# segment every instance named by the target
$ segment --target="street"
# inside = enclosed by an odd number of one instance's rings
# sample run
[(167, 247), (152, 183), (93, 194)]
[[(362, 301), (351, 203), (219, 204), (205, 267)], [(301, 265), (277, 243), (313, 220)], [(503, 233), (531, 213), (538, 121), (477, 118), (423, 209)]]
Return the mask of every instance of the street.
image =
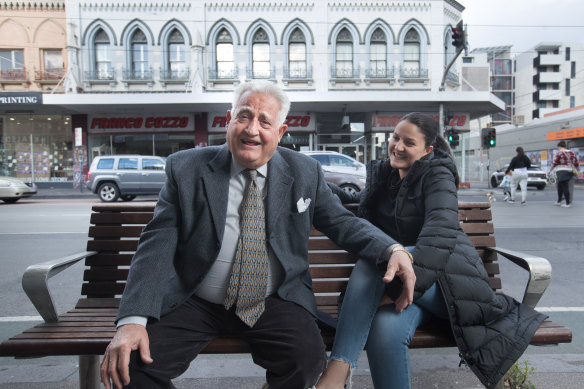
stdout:
[[(584, 284), (581, 280), (584, 268), (582, 257), (584, 242), (580, 237), (584, 223), (584, 188), (575, 188), (575, 203), (568, 209), (555, 206), (555, 187), (549, 187), (542, 191), (529, 188), (527, 205), (503, 203), (500, 193), (496, 193), (497, 199), (492, 205), (497, 246), (547, 258), (553, 266), (553, 281), (537, 307), (555, 320), (571, 328), (575, 334), (573, 343), (556, 347), (529, 347), (522, 359), (527, 359), (535, 370), (534, 377), (540, 379), (538, 387), (544, 387), (548, 373), (575, 373), (579, 376), (584, 375), (584, 343), (578, 335), (584, 333)], [(20, 280), (23, 272), (29, 265), (85, 250), (91, 205), (100, 201), (95, 196), (84, 199), (27, 199), (14, 204), (0, 204), (0, 261), (2, 268), (0, 275), (0, 292), (4, 298), (0, 311), (0, 339), (4, 339), (33, 325), (38, 319), (38, 314), (22, 290)], [(0, 388), (30, 386), (15, 386), (19, 383), (48, 381), (67, 385), (75, 383), (76, 357), (59, 357), (17, 361), (11, 358), (0, 358)], [(249, 377), (258, 388), (261, 384), (262, 370), (254, 366), (248, 356), (201, 356), (184, 375), (184, 379), (208, 380), (214, 377)], [(448, 373), (441, 378), (440, 374), (450, 370), (459, 371), (457, 353), (452, 349), (412, 350), (412, 367), (414, 376), (418, 375), (422, 381), (426, 373), (434, 377), (432, 382), (449, 382)], [(60, 312), (70, 309), (78, 299), (81, 284), (83, 264), (77, 264), (51, 280), (53, 297)], [(503, 287), (506, 293), (521, 301), (527, 273), (500, 258)], [(464, 201), (486, 201), (487, 188), (461, 190), (460, 199)], [(366, 360), (364, 358), (356, 374), (357, 387), (370, 387)], [(468, 371), (460, 373), (467, 383), (456, 386), (452, 382), (449, 387), (476, 387), (477, 380)], [(562, 387), (578, 387), (572, 376), (566, 376)], [(47, 369), (48, 362), (55, 369)], [(229, 366), (228, 373), (223, 366)]]

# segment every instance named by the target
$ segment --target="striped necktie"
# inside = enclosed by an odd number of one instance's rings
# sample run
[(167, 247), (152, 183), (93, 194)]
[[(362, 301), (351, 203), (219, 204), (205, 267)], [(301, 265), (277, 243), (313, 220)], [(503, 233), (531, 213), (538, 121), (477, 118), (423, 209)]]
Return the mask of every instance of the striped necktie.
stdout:
[(238, 242), (229, 285), (224, 302), (224, 308), (229, 309), (235, 304), (235, 314), (251, 328), (265, 310), (265, 298), (268, 276), (268, 255), (266, 243), (265, 216), (262, 195), (255, 181), (257, 174), (257, 170), (245, 170), (243, 173), (249, 184), (243, 198), (240, 209), (240, 235)]

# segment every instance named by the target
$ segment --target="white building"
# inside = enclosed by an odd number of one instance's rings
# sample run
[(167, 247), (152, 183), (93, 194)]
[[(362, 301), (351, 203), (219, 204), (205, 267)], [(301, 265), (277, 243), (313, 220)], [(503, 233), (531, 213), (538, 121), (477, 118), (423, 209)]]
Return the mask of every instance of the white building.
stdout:
[(517, 124), (523, 124), (537, 118), (542, 118), (549, 113), (575, 107), (584, 104), (584, 73), (582, 69), (584, 65), (584, 46), (580, 44), (556, 43), (539, 43), (534, 48), (516, 56), (515, 83), (515, 115)]
[[(71, 133), (77, 128), (88, 160), (99, 154), (134, 153), (164, 155), (189, 147), (222, 144), (225, 138), (225, 112), (229, 109), (234, 88), (244, 81), (256, 78), (268, 79), (282, 86), (291, 98), (292, 106), (287, 123), (290, 128), (280, 144), (295, 149), (322, 149), (339, 151), (364, 161), (385, 156), (389, 134), (403, 113), (419, 111), (451, 117), (448, 126), (467, 132), (470, 120), (502, 110), (505, 104), (489, 92), (488, 71), (476, 73), (474, 68), (463, 68), (459, 58), (442, 82), (445, 68), (454, 55), (450, 29), (462, 19), (464, 7), (454, 0), (434, 1), (386, 1), (368, 2), (315, 0), (294, 2), (242, 1), (235, 2), (175, 0), (166, 2), (81, 0), (66, 1), (68, 67), (64, 94), (45, 94), (41, 105), (27, 108), (39, 113), (52, 112), (72, 115)], [(463, 167), (462, 153), (457, 149), (458, 164)]]

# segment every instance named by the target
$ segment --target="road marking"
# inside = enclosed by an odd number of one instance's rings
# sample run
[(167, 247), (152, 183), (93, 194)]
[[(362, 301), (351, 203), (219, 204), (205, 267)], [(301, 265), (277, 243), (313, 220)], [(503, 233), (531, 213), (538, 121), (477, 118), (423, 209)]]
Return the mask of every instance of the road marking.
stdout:
[(13, 233), (7, 232), (0, 232), (0, 235), (22, 235), (26, 236), (35, 235), (39, 235), (60, 234), (76, 234), (83, 235), (87, 236), (87, 232), (33, 232), (21, 233), (17, 232)]
[(0, 317), (0, 322), (20, 322), (37, 321), (41, 321), (43, 320), (41, 316), (12, 316), (8, 317)]

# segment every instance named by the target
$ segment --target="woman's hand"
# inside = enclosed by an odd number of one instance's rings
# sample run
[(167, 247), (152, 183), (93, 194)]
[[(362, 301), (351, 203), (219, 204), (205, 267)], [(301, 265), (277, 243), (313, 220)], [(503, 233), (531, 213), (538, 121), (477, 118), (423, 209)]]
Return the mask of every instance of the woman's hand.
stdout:
[(401, 293), (395, 304), (397, 312), (400, 312), (413, 302), (414, 285), (415, 285), (416, 278), (409, 255), (401, 250), (394, 250), (391, 255), (388, 263), (387, 270), (383, 278), (384, 282), (388, 283), (392, 281), (396, 275), (400, 278), (403, 284), (403, 288)]

